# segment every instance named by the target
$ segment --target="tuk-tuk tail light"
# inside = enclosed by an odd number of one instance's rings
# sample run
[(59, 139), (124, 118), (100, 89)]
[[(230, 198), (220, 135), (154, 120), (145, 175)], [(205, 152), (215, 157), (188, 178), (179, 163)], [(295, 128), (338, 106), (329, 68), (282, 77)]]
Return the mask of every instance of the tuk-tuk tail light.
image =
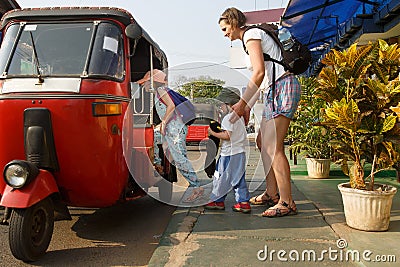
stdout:
[(94, 102), (92, 108), (93, 116), (97, 117), (98, 116), (112, 116), (121, 115), (122, 113), (122, 104), (119, 102)]

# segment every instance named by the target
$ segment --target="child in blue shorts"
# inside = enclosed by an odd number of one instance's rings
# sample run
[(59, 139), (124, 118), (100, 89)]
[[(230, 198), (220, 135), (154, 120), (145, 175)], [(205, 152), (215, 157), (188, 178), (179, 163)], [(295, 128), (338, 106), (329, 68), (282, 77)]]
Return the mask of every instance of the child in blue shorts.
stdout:
[(243, 117), (233, 123), (229, 121), (233, 113), (231, 107), (240, 100), (240, 93), (238, 89), (230, 87), (231, 88), (224, 88), (216, 99), (222, 102), (220, 108), (223, 114), (226, 114), (221, 123), (222, 132), (214, 132), (209, 127), (208, 134), (221, 139), (221, 149), (213, 179), (213, 188), (210, 197), (210, 202), (205, 207), (206, 209), (221, 210), (225, 209), (224, 201), (228, 192), (233, 189), (235, 193), (236, 204), (232, 207), (233, 211), (248, 213), (252, 211), (249, 202), (250, 196), (245, 179), (246, 156), (245, 152), (247, 141), (247, 134)]

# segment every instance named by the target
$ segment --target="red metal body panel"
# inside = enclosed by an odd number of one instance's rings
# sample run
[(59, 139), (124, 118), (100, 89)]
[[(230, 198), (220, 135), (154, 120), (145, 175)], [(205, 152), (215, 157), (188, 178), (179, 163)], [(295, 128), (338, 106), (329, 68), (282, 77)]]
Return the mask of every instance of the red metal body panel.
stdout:
[(0, 181), (0, 198), (1, 198), (3, 193), (6, 186), (6, 184), (2, 181)]
[(58, 192), (57, 184), (52, 174), (45, 170), (40, 170), (39, 175), (29, 184), (25, 187), (21, 189), (14, 189), (7, 185), (4, 191), (4, 194), (1, 199), (0, 204), (1, 206), (13, 208), (27, 208), (37, 203), (41, 200), (49, 196), (50, 194)]
[(145, 187), (154, 185), (156, 181), (154, 178), (153, 170), (154, 150), (153, 151), (154, 141), (154, 126), (149, 126), (147, 127), (139, 127), (133, 129), (133, 148), (131, 158), (132, 174), (135, 179), (140, 185)]
[(133, 129), (133, 135), (134, 137), (132, 141), (133, 141), (133, 147), (153, 147), (154, 143), (154, 128), (153, 126), (150, 126), (146, 127), (138, 127)]
[[(153, 60), (159, 68), (167, 67), (167, 61), (164, 53), (149, 36), (141, 39), (144, 46), (137, 50), (135, 56), (129, 57), (131, 44), (124, 34), (125, 76), (123, 81), (110, 80), (84, 77), (81, 80), (79, 93), (46, 93), (35, 89), (27, 93), (6, 93), (0, 99), (0, 171), (9, 161), (17, 159), (25, 160), (24, 143), (24, 110), (28, 108), (45, 108), (50, 111), (56, 154), (59, 165), (59, 171), (52, 173), (57, 185), (57, 190), (60, 194), (63, 201), (69, 206), (88, 207), (106, 207), (114, 204), (123, 198), (128, 183), (129, 173), (123, 150), (123, 142), (122, 133), (124, 118), (130, 100), (130, 82), (141, 78), (141, 72), (148, 70), (146, 66), (149, 59), (147, 46), (154, 45), (154, 52), (157, 58)], [(73, 10), (60, 8), (59, 12), (69, 21), (82, 20), (102, 19), (111, 20), (121, 26), (122, 33), (126, 26), (134, 21), (130, 14), (126, 15), (119, 9), (85, 9)], [(140, 144), (129, 144), (128, 149), (136, 146), (139, 157), (144, 161), (135, 162), (135, 168), (139, 168), (141, 177), (145, 179), (150, 172), (144, 164), (146, 158), (149, 163), (149, 155), (153, 146), (153, 128), (145, 130), (144, 134), (137, 136), (133, 136), (132, 140)], [(93, 102), (120, 102), (122, 106), (122, 114), (110, 116), (93, 116), (92, 106)], [(7, 22), (14, 20), (41, 20), (52, 21), (55, 12), (51, 9), (29, 9), (30, 15), (19, 16), (17, 11), (9, 16)], [(0, 196), (12, 193), (4, 182), (0, 178)], [(37, 192), (30, 191), (32, 195), (22, 199), (20, 205), (33, 202)], [(132, 63), (137, 65), (131, 72)], [(23, 194), (25, 189), (18, 193), (18, 197)], [(56, 20), (62, 22), (58, 16)], [(43, 182), (37, 182), (39, 186)]]
[[(0, 99), (0, 114), (11, 114), (7, 116), (2, 116), (0, 123), (0, 143), (3, 153), (0, 153), (0, 169), (4, 168), (5, 164), (14, 159), (25, 159), (24, 146), (23, 113), (24, 109), (34, 107), (40, 107), (49, 109), (51, 113), (56, 151), (60, 167), (60, 171), (54, 174), (61, 194), (66, 203), (73, 206), (100, 207), (112, 205), (119, 199), (128, 179), (129, 173), (123, 154), (121, 137), (122, 133), (123, 114), (116, 116), (94, 117), (92, 113), (92, 102), (111, 101), (98, 98), (79, 98), (79, 94), (73, 97), (64, 99)], [(128, 103), (121, 102), (125, 113)], [(105, 83), (109, 89), (111, 84)], [(4, 183), (1, 178), (0, 183)]]
[(188, 132), (186, 140), (188, 142), (199, 142), (204, 140), (208, 140), (208, 130), (209, 126), (207, 125), (199, 125), (193, 124), (189, 126), (188, 127)]
[(151, 187), (158, 181), (154, 179), (154, 175), (153, 173), (154, 169), (152, 165), (151, 161), (153, 151), (153, 147), (144, 147), (142, 148), (134, 148), (132, 151), (132, 158), (133, 162), (131, 163), (133, 167), (132, 172), (133, 177), (134, 177), (136, 182), (141, 186), (146, 187)]

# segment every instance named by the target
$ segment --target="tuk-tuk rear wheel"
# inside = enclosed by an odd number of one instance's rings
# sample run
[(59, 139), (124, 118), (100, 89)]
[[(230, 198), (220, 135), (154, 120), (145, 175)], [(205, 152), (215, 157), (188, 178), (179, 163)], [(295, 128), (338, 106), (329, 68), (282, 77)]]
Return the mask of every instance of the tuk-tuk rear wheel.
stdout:
[(54, 208), (51, 199), (49, 198), (44, 199), (31, 207), (24, 209), (14, 209), (11, 215), (9, 231), (9, 241), (10, 249), (14, 257), (25, 262), (29, 262), (38, 260), (42, 256), (44, 255), (50, 243), (54, 226)]

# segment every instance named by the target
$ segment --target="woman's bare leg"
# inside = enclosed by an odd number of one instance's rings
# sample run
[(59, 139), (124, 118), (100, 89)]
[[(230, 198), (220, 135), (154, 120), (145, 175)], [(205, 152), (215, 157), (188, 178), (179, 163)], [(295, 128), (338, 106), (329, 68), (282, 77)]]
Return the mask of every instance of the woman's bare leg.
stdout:
[[(265, 178), (266, 184), (266, 188), (263, 194), (257, 196), (256, 199), (258, 200), (262, 199), (263, 200), (267, 200), (268, 196), (273, 197), (277, 196), (278, 191), (278, 187), (276, 183), (275, 175), (273, 171), (270, 167), (270, 163), (264, 163), (264, 173), (266, 173)], [(261, 153), (262, 145), (262, 139), (261, 128), (258, 131), (256, 139), (256, 144), (258, 149)], [(261, 122), (261, 127), (264, 127), (263, 122), (265, 123), (265, 121)]]
[[(270, 193), (272, 194), (274, 183), (271, 181), (275, 180), (280, 194), (280, 202), (292, 203), (290, 173), (290, 168), (288, 160), (284, 152), (284, 139), (287, 133), (290, 122), (289, 118), (283, 116), (279, 116), (276, 118), (265, 122), (262, 128), (262, 154), (264, 169), (271, 165), (271, 170), (268, 171), (267, 180), (267, 189), (271, 186)], [(269, 181), (271, 185), (268, 185)]]

